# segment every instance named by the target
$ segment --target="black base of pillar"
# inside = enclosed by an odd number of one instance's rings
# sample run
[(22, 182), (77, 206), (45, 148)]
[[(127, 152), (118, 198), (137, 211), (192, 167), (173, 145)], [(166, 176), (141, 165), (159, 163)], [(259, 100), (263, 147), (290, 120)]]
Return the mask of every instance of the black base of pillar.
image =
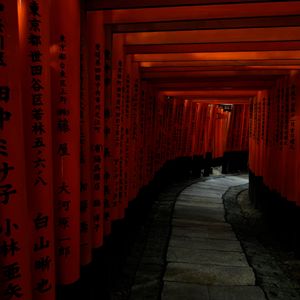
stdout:
[(256, 207), (262, 210), (265, 219), (275, 237), (280, 243), (281, 246), (286, 250), (294, 252), (297, 257), (300, 257), (300, 207), (294, 203), (281, 196), (278, 192), (270, 190), (263, 182), (262, 177), (255, 176), (254, 172), (249, 172), (249, 198)]

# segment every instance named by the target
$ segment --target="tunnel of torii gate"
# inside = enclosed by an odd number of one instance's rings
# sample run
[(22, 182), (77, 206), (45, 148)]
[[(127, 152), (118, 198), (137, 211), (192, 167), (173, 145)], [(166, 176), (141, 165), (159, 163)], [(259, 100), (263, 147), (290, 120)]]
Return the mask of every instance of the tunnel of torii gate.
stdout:
[[(0, 252), (0, 299), (56, 299), (56, 287), (72, 285), (80, 280), (81, 267), (93, 264), (95, 249), (101, 249), (113, 231), (114, 223), (125, 218), (128, 206), (164, 169), (164, 176), (171, 176), (175, 173), (191, 173), (195, 176), (209, 175), (212, 167), (221, 165), (224, 174), (250, 170), (250, 196), (257, 206), (266, 208), (274, 214), (282, 226), (287, 225), (294, 239), (299, 245), (300, 165), (300, 1), (238, 0), (134, 0), (130, 1), (88, 0), (0, 0)], [(285, 212), (286, 217), (283, 222), (281, 217)]]

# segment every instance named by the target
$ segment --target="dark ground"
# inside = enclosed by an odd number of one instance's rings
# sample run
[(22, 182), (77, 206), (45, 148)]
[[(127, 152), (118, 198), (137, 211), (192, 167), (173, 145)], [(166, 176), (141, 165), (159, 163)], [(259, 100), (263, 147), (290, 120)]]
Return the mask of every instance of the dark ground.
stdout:
[(255, 209), (253, 205), (249, 200), (248, 193), (248, 185), (230, 188), (223, 197), (227, 215), (226, 216), (228, 222), (232, 224), (234, 230), (241, 243), (250, 264), (253, 268), (256, 275), (257, 283), (264, 291), (268, 299), (278, 299), (283, 300), (296, 299), (300, 299), (300, 260), (296, 258), (294, 253), (288, 250), (286, 246), (282, 243), (278, 242), (278, 237), (272, 227), (270, 227), (259, 210)]

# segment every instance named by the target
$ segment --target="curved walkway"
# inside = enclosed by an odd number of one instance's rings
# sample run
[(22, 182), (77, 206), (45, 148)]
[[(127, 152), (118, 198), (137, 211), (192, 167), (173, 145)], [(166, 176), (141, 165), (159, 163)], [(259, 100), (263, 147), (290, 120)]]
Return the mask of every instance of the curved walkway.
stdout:
[(230, 225), (225, 220), (225, 213), (222, 196), (230, 187), (247, 183), (246, 177), (240, 176), (229, 176), (216, 178), (196, 183), (183, 190), (177, 198), (172, 219), (171, 236), (167, 251), (167, 263), (163, 281), (162, 300), (174, 300), (185, 299), (194, 300), (198, 299), (209, 300), (244, 300), (261, 300), (265, 299), (263, 291), (255, 285), (255, 275), (248, 263), (240, 244)]

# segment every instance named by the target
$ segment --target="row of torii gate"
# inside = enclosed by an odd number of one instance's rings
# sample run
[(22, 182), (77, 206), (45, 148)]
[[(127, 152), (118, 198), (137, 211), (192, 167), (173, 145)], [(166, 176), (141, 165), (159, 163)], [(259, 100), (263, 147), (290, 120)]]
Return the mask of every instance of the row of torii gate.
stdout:
[(300, 1), (207, 1), (203, 0), (121, 1), (92, 0), (82, 3), (78, 0), (0, 0), (0, 158), (0, 227), (1, 299), (55, 299), (55, 286), (75, 283), (80, 277), (80, 267), (92, 263), (92, 251), (103, 246), (106, 236), (110, 235), (112, 222), (124, 218), (129, 204), (167, 162), (183, 157), (204, 157), (209, 153), (214, 158), (222, 158), (225, 153), (249, 151), (249, 168), (253, 175), (261, 178), (265, 186), (275, 191), (297, 207), (300, 203), (299, 177), (300, 101), (299, 97), (300, 81)]

